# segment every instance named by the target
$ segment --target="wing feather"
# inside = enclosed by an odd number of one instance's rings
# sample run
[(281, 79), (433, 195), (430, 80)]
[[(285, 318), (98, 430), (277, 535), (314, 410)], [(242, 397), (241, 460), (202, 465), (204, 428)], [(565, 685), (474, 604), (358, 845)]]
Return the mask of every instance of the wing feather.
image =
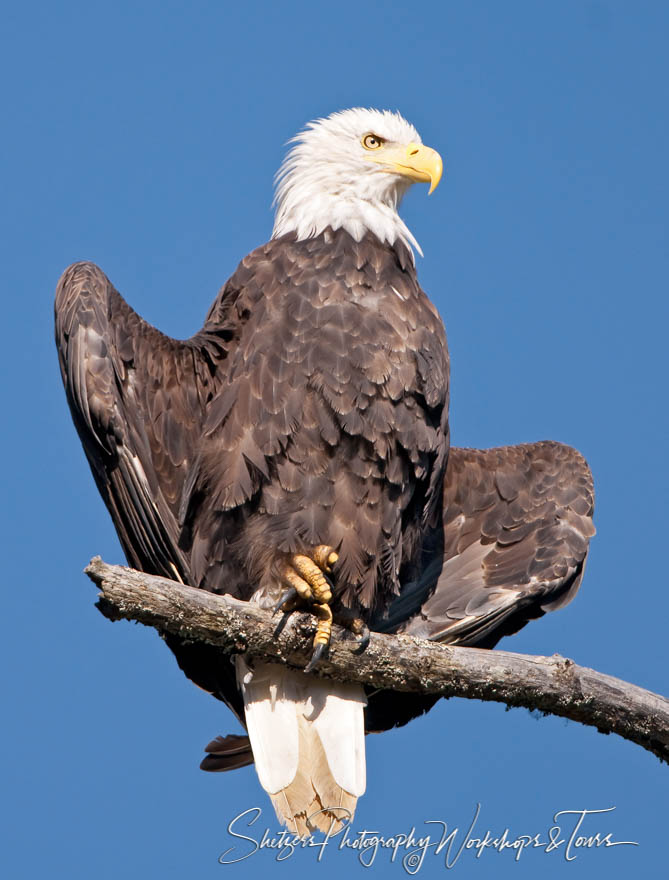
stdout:
[[(571, 601), (580, 584), (594, 527), (592, 521), (594, 502), (592, 477), (586, 462), (577, 451), (560, 443), (544, 442), (485, 450), (451, 448), (444, 487), (443, 556), (440, 561), (436, 554), (419, 579), (403, 587), (402, 594), (379, 627), (454, 644), (491, 647), (503, 636), (513, 633), (530, 620)], [(430, 587), (435, 565), (440, 566), (435, 588)]]
[(73, 419), (98, 486), (111, 513), (129, 562), (139, 569), (189, 582), (189, 562), (179, 547), (178, 505), (188, 468), (187, 451), (200, 427), (201, 415), (192, 366), (193, 360), (188, 344), (169, 339), (142, 320), (121, 297), (104, 274), (91, 263), (77, 263), (67, 269), (59, 281), (56, 296), (56, 337), (61, 371)]

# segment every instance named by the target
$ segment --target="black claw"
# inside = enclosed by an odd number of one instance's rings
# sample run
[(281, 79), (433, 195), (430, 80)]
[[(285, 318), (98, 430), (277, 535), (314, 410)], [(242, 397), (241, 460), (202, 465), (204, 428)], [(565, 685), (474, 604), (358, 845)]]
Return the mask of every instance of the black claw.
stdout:
[(272, 611), (272, 616), (276, 615), (277, 612), (288, 602), (294, 599), (297, 595), (297, 591), (293, 586), (284, 592), (274, 607)]
[(370, 641), (370, 631), (366, 624), (363, 624), (362, 632), (356, 646), (355, 650), (352, 652), (355, 654), (360, 654), (364, 652), (368, 646)]
[(309, 663), (305, 668), (305, 673), (309, 673), (312, 672), (320, 660), (323, 656), (326, 650), (326, 645), (320, 642), (315, 648), (313, 652)]

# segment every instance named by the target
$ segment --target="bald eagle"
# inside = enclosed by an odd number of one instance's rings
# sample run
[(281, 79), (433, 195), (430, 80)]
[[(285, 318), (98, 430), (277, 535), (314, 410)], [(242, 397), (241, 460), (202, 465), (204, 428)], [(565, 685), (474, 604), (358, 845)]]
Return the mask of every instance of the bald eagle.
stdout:
[(253, 762), (282, 822), (301, 834), (350, 817), (365, 788), (364, 734), (402, 724), (432, 706), (433, 698), (363, 690), (363, 686), (322, 680), (312, 674), (328, 644), (332, 619), (340, 620), (364, 640), (367, 629), (400, 631), (455, 644), (491, 646), (532, 619), (571, 600), (581, 580), (592, 528), (593, 488), (587, 464), (575, 449), (549, 442), (487, 450), (448, 449), (449, 359), (443, 323), (417, 281), (414, 253), (420, 247), (397, 212), (403, 194), (416, 181), (438, 186), (443, 162), (400, 114), (355, 108), (311, 123), (296, 137), (277, 178), (275, 226), (271, 240), (245, 257), (217, 296), (200, 331), (184, 342), (169, 338), (140, 319), (95, 264), (77, 263), (65, 270), (56, 292), (56, 341), (69, 407), (94, 477), (113, 520), (129, 564), (141, 570), (278, 609), (311, 608), (318, 620), (312, 660), (304, 672), (243, 660), (227, 663), (212, 648), (171, 635), (166, 639), (186, 675), (228, 705), (248, 731), (248, 736), (217, 737), (208, 747), (203, 769), (228, 770)]

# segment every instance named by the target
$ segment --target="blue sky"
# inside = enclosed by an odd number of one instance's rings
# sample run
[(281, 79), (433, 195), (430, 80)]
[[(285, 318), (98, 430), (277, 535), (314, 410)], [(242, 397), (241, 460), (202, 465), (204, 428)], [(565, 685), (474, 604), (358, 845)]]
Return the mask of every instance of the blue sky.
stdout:
[[(667, 345), (669, 138), (667, 111), (669, 8), (664, 2), (530, 2), (352, 3), (94, 2), (26, 3), (5, 9), (0, 44), (3, 117), (1, 192), (4, 389), (3, 476), (5, 718), (1, 731), (6, 876), (90, 878), (276, 876), (313, 871), (316, 878), (405, 872), (384, 853), (366, 870), (352, 851), (300, 852), (280, 863), (270, 851), (228, 867), (216, 860), (233, 842), (226, 825), (238, 812), (262, 805), (262, 825), (276, 826), (251, 768), (223, 776), (198, 771), (202, 748), (213, 735), (235, 729), (226, 709), (188, 683), (153, 630), (105, 620), (94, 608), (95, 590), (80, 571), (92, 555), (123, 561), (111, 523), (95, 489), (67, 411), (52, 339), (52, 295), (62, 268), (78, 258), (97, 261), (139, 313), (172, 335), (186, 337), (199, 327), (212, 298), (243, 256), (270, 236), (272, 181), (288, 140), (308, 119), (356, 104), (401, 110), (447, 161), (442, 185), (428, 201), (423, 186), (409, 193), (402, 213), (425, 251), (418, 275), (445, 320), (452, 358), (453, 443), (480, 447), (550, 438), (576, 445), (589, 459), (597, 487), (597, 532), (582, 590), (570, 607), (532, 624), (503, 646), (520, 652), (562, 655), (667, 695), (667, 582), (663, 557), (667, 522)], [(464, 833), (481, 803), (476, 833), (547, 834), (557, 810), (616, 809), (588, 820), (585, 830), (640, 844), (583, 852), (568, 864), (562, 852), (464, 854), (451, 870), (464, 877), (648, 876), (666, 862), (667, 769), (636, 746), (565, 721), (470, 701), (443, 701), (429, 715), (400, 731), (368, 739), (368, 793), (360, 803), (354, 826), (390, 836), (437, 818)], [(443, 857), (427, 854), (418, 876), (443, 876)]]

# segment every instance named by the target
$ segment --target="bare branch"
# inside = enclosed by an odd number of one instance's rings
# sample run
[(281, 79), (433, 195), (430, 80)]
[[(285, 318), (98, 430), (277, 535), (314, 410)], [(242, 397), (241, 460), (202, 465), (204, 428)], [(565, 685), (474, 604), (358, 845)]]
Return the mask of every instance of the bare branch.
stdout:
[[(571, 660), (555, 655), (548, 657), (522, 655), (503, 651), (445, 646), (407, 636), (372, 634), (369, 646), (362, 654), (355, 653), (355, 643), (348, 633), (335, 627), (329, 658), (319, 664), (318, 673), (335, 679), (357, 682), (384, 689), (495, 701), (565, 717), (597, 728), (602, 733), (615, 733), (642, 746), (664, 761), (669, 761), (669, 700), (637, 686), (574, 664)], [(309, 614), (294, 614), (280, 620), (252, 604), (118, 566), (107, 565), (97, 556), (85, 571), (101, 589), (98, 607), (107, 618), (135, 620), (158, 630), (219, 647), (225, 653), (239, 653), (303, 669), (309, 658), (315, 622)]]

